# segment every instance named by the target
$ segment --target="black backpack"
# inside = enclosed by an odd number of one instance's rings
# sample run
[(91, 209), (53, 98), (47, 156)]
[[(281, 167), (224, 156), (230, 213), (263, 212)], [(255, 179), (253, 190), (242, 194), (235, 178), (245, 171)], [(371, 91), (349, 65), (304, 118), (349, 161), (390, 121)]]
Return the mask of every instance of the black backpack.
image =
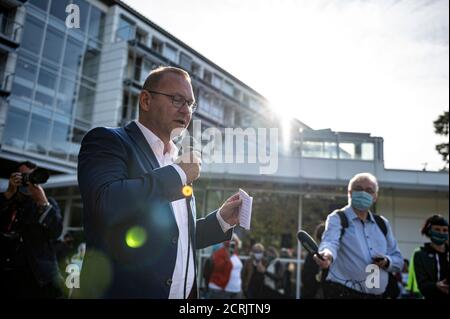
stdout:
[[(384, 293), (382, 297), (395, 299), (399, 297), (400, 291), (395, 277), (392, 272), (388, 272), (388, 284)], [(339, 215), (342, 228), (341, 230), (340, 239), (341, 239), (345, 232), (346, 228), (348, 228), (349, 224), (347, 217), (343, 209), (340, 209), (335, 212)], [(382, 217), (376, 214), (372, 214), (378, 227), (379, 227), (385, 237), (387, 237), (388, 229), (386, 224)], [(322, 281), (324, 281), (328, 274), (328, 270), (322, 273)]]

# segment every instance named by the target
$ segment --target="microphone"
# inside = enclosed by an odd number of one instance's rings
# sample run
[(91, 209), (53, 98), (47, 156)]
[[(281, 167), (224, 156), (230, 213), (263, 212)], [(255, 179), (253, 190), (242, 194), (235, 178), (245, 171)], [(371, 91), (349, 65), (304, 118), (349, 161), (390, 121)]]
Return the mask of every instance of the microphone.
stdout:
[(318, 246), (316, 242), (314, 240), (306, 231), (301, 230), (297, 233), (297, 237), (299, 241), (302, 245), (309, 253), (314, 255), (315, 254), (317, 255), (319, 259), (324, 260), (322, 256), (318, 253)]

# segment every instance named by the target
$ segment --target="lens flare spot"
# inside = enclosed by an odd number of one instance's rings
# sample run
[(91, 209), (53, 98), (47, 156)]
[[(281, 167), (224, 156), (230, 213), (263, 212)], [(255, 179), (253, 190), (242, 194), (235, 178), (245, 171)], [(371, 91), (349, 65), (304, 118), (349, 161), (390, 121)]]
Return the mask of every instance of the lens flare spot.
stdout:
[(182, 192), (185, 197), (188, 197), (192, 195), (193, 191), (192, 187), (188, 185), (187, 185), (183, 187)]
[(134, 226), (136, 227), (133, 227), (127, 231), (125, 240), (127, 245), (132, 248), (138, 248), (140, 247), (146, 242), (147, 236), (146, 232), (144, 228), (139, 226)]

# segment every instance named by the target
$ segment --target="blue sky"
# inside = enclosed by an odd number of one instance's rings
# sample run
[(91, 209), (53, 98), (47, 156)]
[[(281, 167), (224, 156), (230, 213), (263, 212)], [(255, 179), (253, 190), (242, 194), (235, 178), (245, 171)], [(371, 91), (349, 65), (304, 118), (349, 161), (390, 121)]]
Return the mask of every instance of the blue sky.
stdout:
[(449, 0), (406, 0), (402, 1), (384, 0), (347, 0), (343, 1), (301, 0), (124, 0), (132, 7), (267, 97), (277, 110), (296, 117), (315, 129), (329, 128), (339, 131), (364, 132), (383, 137), (385, 145), (385, 164), (386, 168), (421, 169), (426, 162), (429, 170), (441, 169), (444, 164), (434, 148), (443, 139), (435, 136), (432, 122), (445, 110), (449, 109)]

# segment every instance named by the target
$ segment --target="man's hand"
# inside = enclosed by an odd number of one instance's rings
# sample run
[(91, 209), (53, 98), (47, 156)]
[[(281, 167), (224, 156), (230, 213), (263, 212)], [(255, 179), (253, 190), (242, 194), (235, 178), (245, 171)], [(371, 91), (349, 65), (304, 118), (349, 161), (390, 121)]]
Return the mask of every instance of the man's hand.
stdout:
[(236, 193), (227, 199), (224, 203), (219, 210), (219, 212), (224, 221), (228, 223), (229, 225), (233, 226), (238, 224), (239, 220), (239, 207), (242, 203), (242, 199), (239, 198), (239, 193)]
[(448, 294), (449, 292), (449, 286), (446, 279), (443, 280), (438, 282), (437, 281), (436, 285), (439, 290), (445, 294)]
[(389, 262), (387, 258), (383, 256), (379, 257), (374, 258), (373, 263), (378, 266), (378, 267), (382, 269), (386, 269), (389, 265)]
[(320, 254), (322, 258), (321, 260), (317, 255), (317, 254), (313, 256), (314, 259), (318, 266), (322, 269), (328, 269), (332, 262), (332, 257), (329, 253), (325, 252), (322, 253), (320, 253)]
[(179, 165), (181, 169), (185, 172), (187, 180), (186, 179), (187, 185), (191, 183), (195, 180), (199, 178), (200, 174), (201, 166), (201, 156), (199, 152), (195, 151), (191, 151), (183, 154), (175, 160), (175, 163)]
[(4, 194), (4, 196), (8, 199), (10, 199), (17, 191), (18, 187), (22, 185), (22, 174), (18, 172), (14, 172), (16, 173), (12, 173), (10, 177), (8, 186), (7, 190)]
[(30, 183), (28, 185), (28, 190), (30, 194), (31, 197), (36, 204), (40, 206), (44, 205), (48, 203), (48, 200), (42, 187), (43, 186), (37, 185), (39, 184), (34, 185)]

